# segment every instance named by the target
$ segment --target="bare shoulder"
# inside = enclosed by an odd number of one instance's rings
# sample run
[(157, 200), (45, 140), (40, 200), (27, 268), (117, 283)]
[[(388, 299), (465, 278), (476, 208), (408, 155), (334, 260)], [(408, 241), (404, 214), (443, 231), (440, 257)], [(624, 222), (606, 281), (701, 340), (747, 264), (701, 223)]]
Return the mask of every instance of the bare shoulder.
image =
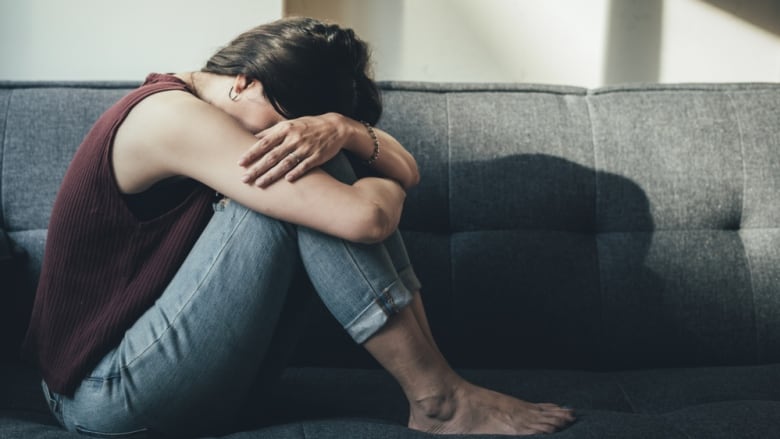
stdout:
[(207, 160), (210, 153), (216, 153), (214, 142), (208, 143), (208, 139), (229, 139), (239, 137), (244, 139), (242, 143), (245, 147), (251, 144), (252, 136), (240, 128), (235, 121), (222, 111), (184, 91), (173, 90), (156, 93), (144, 99), (132, 109), (118, 130), (114, 141), (112, 159), (118, 185), (124, 193), (133, 193), (142, 191), (158, 181), (176, 175), (186, 175), (192, 177), (196, 170), (178, 166), (183, 163), (176, 160), (185, 157), (194, 159), (185, 163), (202, 163), (198, 158)]
[[(128, 115), (122, 126), (128, 139), (150, 143), (157, 143), (180, 134), (177, 130), (181, 130), (185, 125), (191, 125), (194, 119), (208, 117), (212, 118), (220, 116), (221, 111), (206, 103), (186, 91), (171, 90), (156, 93), (147, 97), (136, 105)], [(198, 128), (194, 126), (190, 128)]]

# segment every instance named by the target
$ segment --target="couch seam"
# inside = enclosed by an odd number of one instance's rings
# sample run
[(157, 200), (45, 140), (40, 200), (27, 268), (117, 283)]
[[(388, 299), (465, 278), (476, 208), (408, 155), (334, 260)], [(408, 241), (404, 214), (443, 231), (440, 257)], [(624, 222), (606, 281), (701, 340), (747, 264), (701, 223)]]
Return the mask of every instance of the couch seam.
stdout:
[(639, 412), (636, 407), (632, 400), (626, 391), (622, 381), (622, 374), (617, 373), (616, 376), (616, 383), (622, 394), (625, 400), (628, 404), (633, 414), (638, 414)]
[(446, 146), (447, 144), (447, 222), (448, 238), (447, 242), (448, 246), (448, 260), (450, 284), (449, 287), (450, 294), (453, 294), (455, 283), (454, 269), (453, 262), (454, 258), (453, 251), (453, 242), (454, 236), (452, 224), (452, 209), (452, 158), (451, 133), (452, 129), (450, 109), (450, 93), (445, 93), (445, 115), (447, 127)]
[(22, 89), (64, 88), (79, 89), (122, 89), (126, 88), (131, 89), (136, 88), (142, 84), (138, 81), (128, 81), (122, 80), (110, 81), (102, 81), (98, 80), (90, 81), (69, 81), (43, 80), (39, 81), (33, 80), (0, 80), (0, 88), (15, 89)]
[(584, 95), (588, 92), (588, 88), (572, 85), (558, 85), (535, 83), (514, 83), (492, 84), (473, 82), (461, 82), (443, 83), (420, 81), (404, 81), (386, 80), (377, 82), (378, 87), (383, 90), (421, 92), (447, 95), (451, 93), (490, 93), (494, 92), (505, 93), (536, 93), (556, 95)]
[(452, 228), (452, 199), (451, 201), (452, 193), (452, 148), (451, 146), (452, 128), (450, 112), (450, 96), (448, 92), (445, 96), (445, 116), (447, 127), (446, 146), (447, 144), (447, 222), (448, 222), (447, 226), (450, 231)]
[(587, 95), (585, 98), (586, 107), (588, 115), (588, 120), (591, 133), (590, 137), (593, 155), (594, 177), (594, 182), (595, 186), (594, 191), (594, 230), (597, 235), (599, 231), (598, 223), (599, 213), (599, 170), (598, 155), (596, 149), (595, 131), (594, 127), (591, 95)]
[(744, 131), (742, 127), (742, 123), (736, 103), (731, 93), (727, 91), (723, 93), (728, 99), (736, 120), (739, 137), (740, 153), (742, 168), (742, 187), (740, 216), (737, 227), (747, 266), (751, 301), (751, 309), (754, 332), (754, 340), (756, 344), (756, 349), (755, 360), (758, 362), (763, 358), (757, 319), (755, 292), (755, 285), (753, 275), (753, 264), (748, 251), (744, 243), (744, 239), (741, 234), (743, 227), (747, 182), (747, 168), (745, 156)]
[[(527, 227), (523, 228), (509, 227), (504, 228), (500, 227), (494, 228), (476, 228), (450, 231), (449, 234), (463, 233), (496, 232), (537, 232), (542, 231), (547, 232), (568, 233), (582, 235), (609, 235), (633, 233), (649, 233), (653, 234), (658, 233), (681, 232), (717, 232), (732, 233), (737, 231), (716, 227), (698, 227), (676, 228), (664, 228), (648, 230), (621, 230), (594, 232), (581, 230), (557, 228)], [(780, 226), (776, 227), (753, 227), (739, 229), (743, 231), (780, 230)], [(404, 229), (405, 232), (436, 234), (443, 234), (445, 233), (428, 230)]]
[(773, 82), (729, 82), (713, 84), (685, 82), (681, 83), (644, 83), (616, 85), (608, 85), (599, 87), (589, 88), (588, 95), (602, 95), (620, 93), (646, 93), (681, 92), (715, 92), (722, 91), (726, 92), (733, 91), (763, 91), (776, 89), (777, 84)]
[(5, 212), (4, 199), (3, 195), (5, 188), (3, 184), (6, 165), (5, 154), (7, 146), (8, 126), (8, 117), (10, 113), (11, 99), (15, 91), (14, 89), (9, 89), (9, 93), (6, 102), (5, 114), (3, 116), (2, 148), (0, 148), (0, 229), (6, 225), (4, 213)]
[(740, 200), (741, 204), (740, 209), (740, 215), (737, 227), (741, 229), (744, 220), (745, 200), (747, 181), (747, 175), (745, 159), (745, 151), (744, 147), (742, 123), (738, 113), (737, 108), (731, 93), (725, 92), (724, 94), (728, 99), (736, 120), (739, 137), (740, 153), (742, 172), (742, 191)]
[(600, 335), (599, 339), (603, 342), (606, 331), (605, 303), (604, 290), (602, 280), (602, 269), (600, 261), (600, 257), (599, 238), (600, 234), (599, 219), (599, 172), (598, 155), (596, 149), (596, 144), (594, 123), (590, 91), (585, 97), (585, 101), (591, 135), (590, 137), (593, 156), (594, 178), (594, 199), (593, 238), (595, 254), (596, 271), (599, 299), (600, 311), (600, 324), (599, 331)]

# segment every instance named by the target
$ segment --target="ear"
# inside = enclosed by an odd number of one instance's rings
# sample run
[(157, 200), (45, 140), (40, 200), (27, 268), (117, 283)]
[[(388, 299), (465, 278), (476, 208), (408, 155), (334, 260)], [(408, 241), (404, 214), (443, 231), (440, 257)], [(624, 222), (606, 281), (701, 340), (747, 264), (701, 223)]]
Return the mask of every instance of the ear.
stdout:
[(252, 83), (248, 79), (244, 74), (239, 74), (234, 78), (233, 87), (233, 91), (237, 94), (241, 93)]

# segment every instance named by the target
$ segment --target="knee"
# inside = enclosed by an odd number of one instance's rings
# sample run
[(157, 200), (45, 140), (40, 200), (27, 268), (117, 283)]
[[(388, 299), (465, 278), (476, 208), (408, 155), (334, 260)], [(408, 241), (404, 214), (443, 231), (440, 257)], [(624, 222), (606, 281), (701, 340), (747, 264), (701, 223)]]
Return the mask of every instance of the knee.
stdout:
[(355, 172), (349, 160), (342, 151), (320, 167), (323, 170), (341, 182), (348, 184), (354, 183), (357, 179)]
[(232, 200), (226, 199), (224, 202), (225, 211), (235, 219), (235, 224), (234, 232), (237, 238), (243, 241), (254, 242), (260, 245), (266, 246), (272, 243), (288, 243), (295, 244), (297, 241), (297, 232), (296, 228), (293, 224), (270, 217), (255, 211)]

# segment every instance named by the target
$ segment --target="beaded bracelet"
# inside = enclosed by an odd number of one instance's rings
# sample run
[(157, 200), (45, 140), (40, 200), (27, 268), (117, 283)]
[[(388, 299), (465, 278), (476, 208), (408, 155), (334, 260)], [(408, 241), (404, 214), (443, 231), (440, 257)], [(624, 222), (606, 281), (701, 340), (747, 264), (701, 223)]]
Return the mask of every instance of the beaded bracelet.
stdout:
[(364, 165), (370, 166), (378, 159), (380, 151), (379, 141), (373, 128), (368, 122), (361, 121), (367, 129), (368, 132), (373, 142), (374, 149), (372, 153), (368, 159), (364, 161)]

